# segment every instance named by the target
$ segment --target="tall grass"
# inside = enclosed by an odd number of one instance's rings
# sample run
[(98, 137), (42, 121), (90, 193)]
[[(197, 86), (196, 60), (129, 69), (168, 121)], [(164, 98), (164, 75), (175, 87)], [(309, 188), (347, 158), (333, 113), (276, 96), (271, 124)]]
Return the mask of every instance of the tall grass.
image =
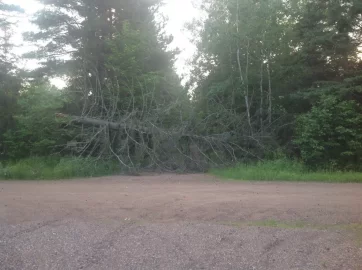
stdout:
[(358, 172), (347, 172), (320, 170), (322, 171), (310, 171), (301, 163), (294, 161), (283, 159), (280, 160), (259, 162), (255, 164), (240, 164), (232, 168), (220, 169), (215, 169), (211, 171), (212, 174), (226, 179), (230, 179), (250, 181), (256, 180), (259, 181), (282, 181), (323, 182), (346, 183), (362, 183), (362, 173)]
[(120, 172), (120, 168), (118, 163), (111, 161), (107, 161), (97, 160), (93, 158), (87, 158), (65, 157), (61, 158), (53, 157), (32, 157), (15, 162), (11, 162), (7, 164), (0, 164), (0, 179), (7, 180), (5, 179), (28, 180), (41, 180), (46, 179), (50, 180), (57, 179), (63, 179), (83, 177), (91, 177), (109, 175), (115, 174)]

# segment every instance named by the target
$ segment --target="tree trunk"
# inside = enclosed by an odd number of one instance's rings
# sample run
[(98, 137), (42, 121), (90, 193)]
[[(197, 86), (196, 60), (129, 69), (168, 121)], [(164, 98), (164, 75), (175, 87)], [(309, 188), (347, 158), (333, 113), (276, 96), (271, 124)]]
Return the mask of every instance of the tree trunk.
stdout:
[(261, 57), (261, 61), (260, 76), (260, 113), (260, 126), (261, 134), (263, 134), (263, 128), (264, 130), (263, 123), (263, 106), (264, 101), (263, 92), (263, 72), (264, 62), (263, 57)]
[(268, 110), (268, 120), (270, 126), (272, 122), (272, 87), (271, 82), (270, 67), (270, 63), (268, 59), (267, 71), (268, 73), (268, 80), (269, 84), (268, 91), (268, 101), (269, 105)]
[[(251, 124), (251, 119), (249, 103), (248, 88), (248, 84), (247, 80), (246, 83), (242, 74), (242, 70), (240, 58), (240, 50), (239, 45), (238, 43), (237, 54), (237, 59), (239, 71), (240, 78), (242, 86), (243, 89), (244, 87), (244, 97), (247, 115), (248, 121), (250, 128), (251, 129), (252, 129)], [(239, 37), (239, 1), (237, 1), (237, 13), (236, 20), (238, 39)], [(247, 55), (246, 74), (246, 79), (248, 79), (249, 59), (249, 42), (248, 40)]]

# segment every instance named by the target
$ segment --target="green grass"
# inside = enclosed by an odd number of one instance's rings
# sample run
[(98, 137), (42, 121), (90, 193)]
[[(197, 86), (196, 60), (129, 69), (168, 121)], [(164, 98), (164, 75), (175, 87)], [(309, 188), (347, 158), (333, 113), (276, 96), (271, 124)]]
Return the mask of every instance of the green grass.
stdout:
[(215, 169), (211, 170), (211, 173), (222, 178), (229, 179), (249, 181), (290, 181), (313, 182), (351, 183), (362, 183), (362, 173), (358, 172), (349, 172), (315, 171), (309, 171), (300, 163), (294, 161), (284, 160), (277, 160), (273, 161), (267, 161), (254, 164), (240, 164), (232, 168), (220, 169)]
[(0, 179), (4, 180), (8, 180), (12, 179), (17, 180), (42, 180), (65, 179), (84, 177), (92, 177), (110, 175), (115, 174), (121, 171), (118, 163), (110, 161), (103, 161), (92, 158), (86, 158), (65, 157), (61, 158), (53, 157), (32, 157), (15, 162), (11, 162), (6, 164), (0, 164)]

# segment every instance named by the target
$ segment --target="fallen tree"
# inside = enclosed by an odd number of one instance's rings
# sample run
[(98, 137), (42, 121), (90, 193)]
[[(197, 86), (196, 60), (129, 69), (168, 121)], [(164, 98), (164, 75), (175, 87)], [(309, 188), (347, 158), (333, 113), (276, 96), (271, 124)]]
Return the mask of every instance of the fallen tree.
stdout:
[[(146, 120), (141, 121), (129, 115), (118, 121), (112, 121), (82, 116), (71, 116), (57, 113), (56, 117), (67, 119), (68, 123), (72, 123), (81, 127), (81, 134), (67, 145), (80, 155), (95, 155), (109, 157), (115, 157), (123, 168), (130, 170), (156, 169), (168, 171), (204, 171), (210, 168), (210, 166), (223, 166), (236, 162), (238, 153), (243, 152), (245, 155), (255, 159), (260, 159), (258, 155), (238, 144), (240, 137), (230, 132), (226, 132), (218, 134), (199, 134), (193, 131), (192, 126), (186, 122), (181, 123), (177, 126), (167, 129), (159, 127), (156, 124)], [(244, 139), (250, 143), (250, 137)]]

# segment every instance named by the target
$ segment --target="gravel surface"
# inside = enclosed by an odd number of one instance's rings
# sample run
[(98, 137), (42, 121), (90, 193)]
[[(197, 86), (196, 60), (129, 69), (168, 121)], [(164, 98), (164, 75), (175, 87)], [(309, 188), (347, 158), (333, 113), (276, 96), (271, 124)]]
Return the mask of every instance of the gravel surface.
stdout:
[(0, 269), (111, 269), (189, 269), (306, 270), (329, 269), (336, 270), (362, 270), (362, 184), (276, 183), (221, 182), (211, 176), (203, 175), (155, 175), (136, 177), (113, 177), (68, 181), (44, 182), (0, 182)]

